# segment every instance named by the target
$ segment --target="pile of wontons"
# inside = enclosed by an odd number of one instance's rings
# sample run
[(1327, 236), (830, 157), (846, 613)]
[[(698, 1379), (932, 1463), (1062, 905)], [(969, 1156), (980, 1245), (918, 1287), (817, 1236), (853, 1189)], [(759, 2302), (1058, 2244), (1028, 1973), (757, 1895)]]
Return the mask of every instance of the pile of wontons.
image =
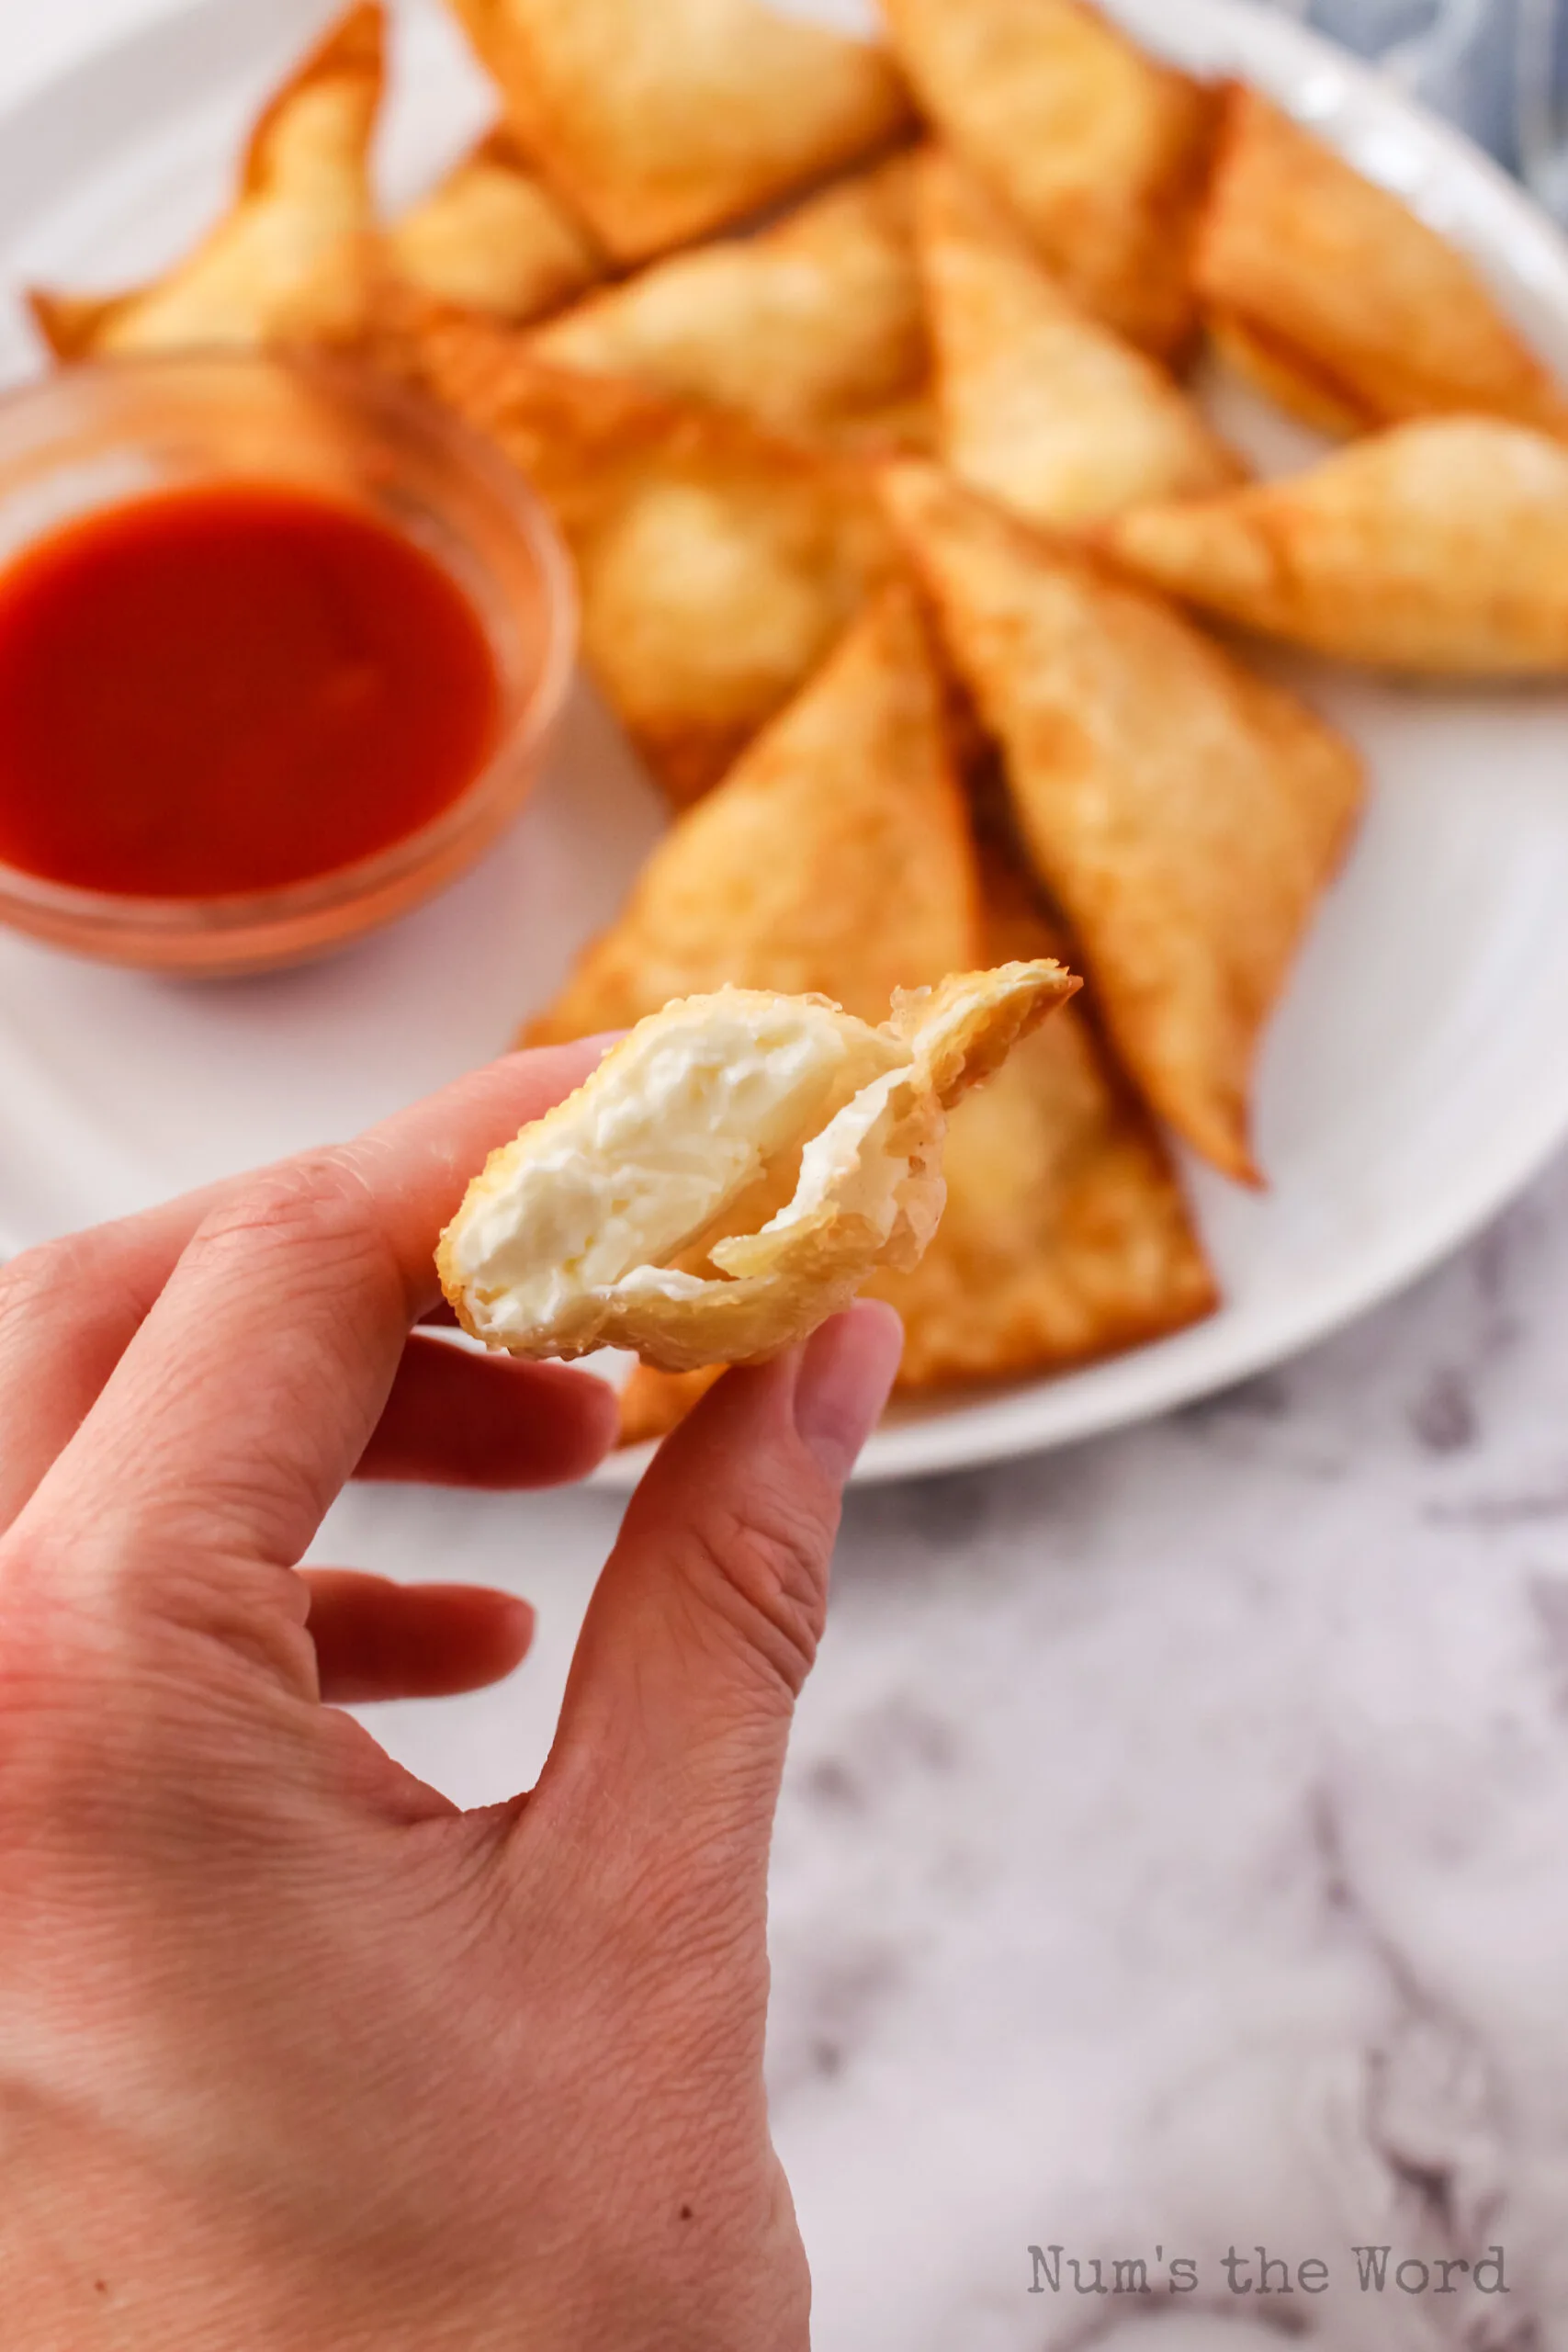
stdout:
[[(1247, 1097), (1258, 1036), (1353, 831), (1364, 785), (1355, 752), (1203, 618), (1398, 673), (1505, 678), (1568, 671), (1568, 403), (1463, 257), (1252, 89), (1208, 86), (1152, 59), (1082, 0), (884, 0), (887, 46), (852, 41), (748, 0), (451, 0), (501, 101), (498, 126), (401, 220), (376, 220), (367, 165), (384, 70), (379, 11), (355, 6), (276, 97), (254, 130), (234, 208), (193, 255), (155, 284), (104, 299), (36, 293), (35, 316), (60, 357), (214, 345), (320, 342), (359, 350), (493, 435), (549, 503), (579, 568), (587, 662), (677, 812), (621, 913), (525, 1036), (548, 1041), (629, 1024), (673, 998), (722, 985), (822, 993), (874, 1023), (896, 987), (1058, 952), (1091, 983), (953, 1117), (946, 1215), (921, 1264), (879, 1283), (906, 1318), (905, 1388), (1060, 1366), (1171, 1330), (1212, 1310), (1217, 1294), (1160, 1136), (1164, 1125), (1235, 1180), (1255, 1183)], [(1257, 484), (1190, 401), (1181, 377), (1204, 336), (1227, 365), (1348, 447), (1297, 477)], [(640, 1373), (627, 1393), (628, 1433), (667, 1426), (709, 1375)]]

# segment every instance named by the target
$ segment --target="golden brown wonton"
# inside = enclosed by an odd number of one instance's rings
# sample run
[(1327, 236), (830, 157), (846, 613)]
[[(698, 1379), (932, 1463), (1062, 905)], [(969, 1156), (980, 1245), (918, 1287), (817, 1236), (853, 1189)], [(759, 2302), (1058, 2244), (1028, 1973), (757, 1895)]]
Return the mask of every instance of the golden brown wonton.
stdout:
[(1132, 504), (1229, 486), (1243, 470), (1165, 369), (1082, 310), (1031, 252), (983, 190), (951, 158), (934, 153), (921, 164), (918, 200), (918, 247), (933, 335), (942, 456), (959, 477), (1031, 521), (1066, 527), (1100, 521)]
[(923, 409), (929, 355), (912, 246), (912, 161), (901, 155), (818, 195), (760, 235), (722, 240), (668, 259), (569, 311), (536, 334), (535, 349), (554, 363), (725, 402), (770, 427), (808, 440), (908, 442), (913, 432), (929, 447), (930, 421)]
[(245, 348), (278, 343), (342, 344), (355, 342), (367, 323), (376, 278), (368, 158), (383, 81), (383, 17), (378, 6), (352, 7), (268, 102), (247, 143), (238, 192), (230, 211), (187, 258), (145, 287), (106, 297), (84, 297), (35, 289), (28, 298), (36, 322), (56, 357), (64, 359), (220, 346)]
[(1365, 429), (1366, 420), (1361, 412), (1325, 378), (1308, 373), (1304, 361), (1270, 343), (1261, 333), (1234, 318), (1211, 314), (1206, 324), (1210, 347), (1231, 370), (1280, 408), (1324, 434), (1338, 437), (1354, 436)]
[(1367, 427), (1452, 410), (1491, 413), (1559, 432), (1568, 428), (1568, 401), (1499, 310), (1474, 267), (1391, 191), (1371, 182), (1255, 90), (1236, 83), (1225, 94), (1223, 134), (1195, 264), (1200, 296), (1226, 351), (1244, 368), (1256, 364), (1266, 390), (1315, 424), (1337, 421)]
[(889, 589), (847, 633), (819, 672), (748, 749), (721, 785), (680, 820), (651, 854), (617, 922), (590, 947), (550, 1009), (527, 1025), (525, 1043), (553, 1043), (629, 1024), (673, 998), (735, 985), (829, 996), (863, 1020), (882, 1019), (895, 988), (920, 986), (976, 964), (980, 947), (973, 849), (946, 741), (941, 684), (908, 590)]
[(1019, 830), (1040, 873), (1072, 922), (1089, 967), (1094, 1004), (1149, 1104), (1227, 1174), (1256, 1182), (1248, 1135), (1249, 1076), (1260, 1031), (1281, 989), (1316, 899), (1337, 865), (1362, 797), (1356, 753), (1291, 695), (1256, 676), (1154, 597), (1122, 582), (1087, 554), (1034, 536), (930, 468), (908, 462), (887, 469), (889, 509), (934, 599), (950, 650), (1003, 750)]
[(1155, 506), (1125, 516), (1107, 536), (1116, 556), (1158, 586), (1247, 625), (1349, 662), (1437, 674), (1516, 676), (1568, 671), (1568, 448), (1552, 437), (1493, 418), (1447, 417), (1410, 423), (1359, 443), (1306, 473), (1212, 499)]
[(387, 257), (401, 280), (437, 301), (481, 311), (511, 323), (527, 323), (576, 299), (605, 274), (604, 259), (588, 231), (532, 171), (509, 130), (498, 125), (480, 141), (386, 232)]
[[(1148, 1118), (1111, 1069), (1089, 1022), (1070, 1004), (1017, 1048), (1002, 1070), (953, 1112), (943, 1149), (948, 1202), (921, 1262), (908, 1272), (873, 1275), (864, 1291), (897, 1306), (907, 1331), (897, 1385), (904, 1392), (1061, 1368), (1174, 1330), (1213, 1310), (1218, 1294), (1178, 1184)], [(633, 1443), (671, 1429), (717, 1375), (717, 1367), (672, 1375), (638, 1366), (622, 1394), (622, 1442)], [(1058, 944), (1013, 877), (994, 864), (987, 867), (987, 953), (1003, 960), (1058, 952)]]
[(1168, 356), (1187, 342), (1194, 316), (1190, 277), (1190, 243), (1210, 149), (1213, 107), (1210, 93), (1189, 77), (1152, 60), (1108, 19), (1080, 0), (882, 0), (894, 42), (925, 110), (968, 167), (1007, 202), (1041, 255), (1081, 306), (1145, 348)]
[(499, 86), (516, 134), (618, 261), (639, 261), (740, 218), (874, 150), (908, 125), (908, 95), (885, 51), (777, 12), (758, 0), (454, 0), (455, 11)]
[[(1213, 1311), (1216, 1288), (1168, 1156), (1141, 1106), (1111, 1069), (1089, 1020), (1070, 1005), (1021, 1046), (996, 1077), (953, 1113), (944, 1150), (948, 1205), (920, 1264), (906, 1272), (874, 1276), (865, 1290), (897, 1306), (907, 1330), (898, 1384), (903, 1390), (1057, 1369), (1165, 1334)], [(992, 860), (986, 874), (987, 957), (1071, 954), (1032, 909), (1021, 885)]]
[(429, 321), (421, 355), (425, 381), (470, 424), (492, 435), (548, 503), (577, 561), (585, 654), (597, 680), (671, 799), (683, 804), (711, 787), (754, 733), (795, 692), (893, 560), (885, 526), (859, 468), (771, 437), (737, 414), (611, 379), (558, 369), (535, 356), (522, 338), (477, 317), (451, 315)]

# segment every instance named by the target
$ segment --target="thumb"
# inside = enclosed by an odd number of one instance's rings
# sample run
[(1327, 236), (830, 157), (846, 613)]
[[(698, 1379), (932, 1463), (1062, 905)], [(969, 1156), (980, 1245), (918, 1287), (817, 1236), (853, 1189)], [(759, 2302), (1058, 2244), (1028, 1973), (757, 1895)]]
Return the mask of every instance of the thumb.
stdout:
[(830, 1560), (845, 1478), (884, 1406), (903, 1343), (898, 1319), (888, 1307), (864, 1303), (824, 1325), (807, 1344), (759, 1367), (735, 1368), (717, 1383), (663, 1446), (637, 1490), (584, 1622), (554, 1747), (536, 1800), (564, 1804), (603, 1863), (613, 1849), (626, 1857), (642, 1885), (681, 1886), (694, 1903), (710, 1900), (716, 1873), (731, 1896), (760, 1894), (793, 1708), (823, 1631)]

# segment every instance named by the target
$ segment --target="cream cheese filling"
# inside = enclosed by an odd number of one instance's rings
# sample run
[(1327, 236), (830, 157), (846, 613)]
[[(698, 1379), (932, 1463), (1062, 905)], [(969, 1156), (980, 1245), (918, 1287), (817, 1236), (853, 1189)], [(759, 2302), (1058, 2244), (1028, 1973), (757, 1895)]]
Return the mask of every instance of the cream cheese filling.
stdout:
[[(548, 1145), (525, 1155), (471, 1207), (456, 1242), (455, 1260), (479, 1336), (513, 1343), (556, 1325), (572, 1307), (609, 1295), (687, 1297), (702, 1293), (706, 1278), (669, 1265), (774, 1162), (806, 1142), (794, 1201), (763, 1228), (770, 1231), (810, 1212), (886, 1111), (893, 1089), (911, 1071), (907, 1043), (811, 1000), (739, 1001), (731, 1010), (708, 998), (690, 1014), (637, 1030), (616, 1053), (614, 1076), (591, 1081), (553, 1116)], [(894, 1191), (908, 1164), (867, 1172), (892, 1218)], [(722, 1269), (726, 1244), (718, 1243), (713, 1261)]]

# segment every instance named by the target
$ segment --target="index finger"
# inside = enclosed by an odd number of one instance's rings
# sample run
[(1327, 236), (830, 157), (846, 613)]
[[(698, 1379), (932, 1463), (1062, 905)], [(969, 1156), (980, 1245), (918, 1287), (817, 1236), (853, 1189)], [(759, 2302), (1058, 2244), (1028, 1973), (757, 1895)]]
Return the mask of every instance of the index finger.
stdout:
[(284, 1162), (229, 1193), (203, 1218), (91, 1410), (28, 1503), (16, 1530), (95, 1531), (94, 1555), (103, 1556), (102, 1531), (115, 1530), (114, 1553), (181, 1552), (188, 1584), (191, 1547), (292, 1566), (365, 1448), (384, 1404), (411, 1325), (438, 1295), (433, 1259), (435, 1239), (487, 1153), (579, 1084), (603, 1051), (602, 1040), (510, 1056), (347, 1143)]

